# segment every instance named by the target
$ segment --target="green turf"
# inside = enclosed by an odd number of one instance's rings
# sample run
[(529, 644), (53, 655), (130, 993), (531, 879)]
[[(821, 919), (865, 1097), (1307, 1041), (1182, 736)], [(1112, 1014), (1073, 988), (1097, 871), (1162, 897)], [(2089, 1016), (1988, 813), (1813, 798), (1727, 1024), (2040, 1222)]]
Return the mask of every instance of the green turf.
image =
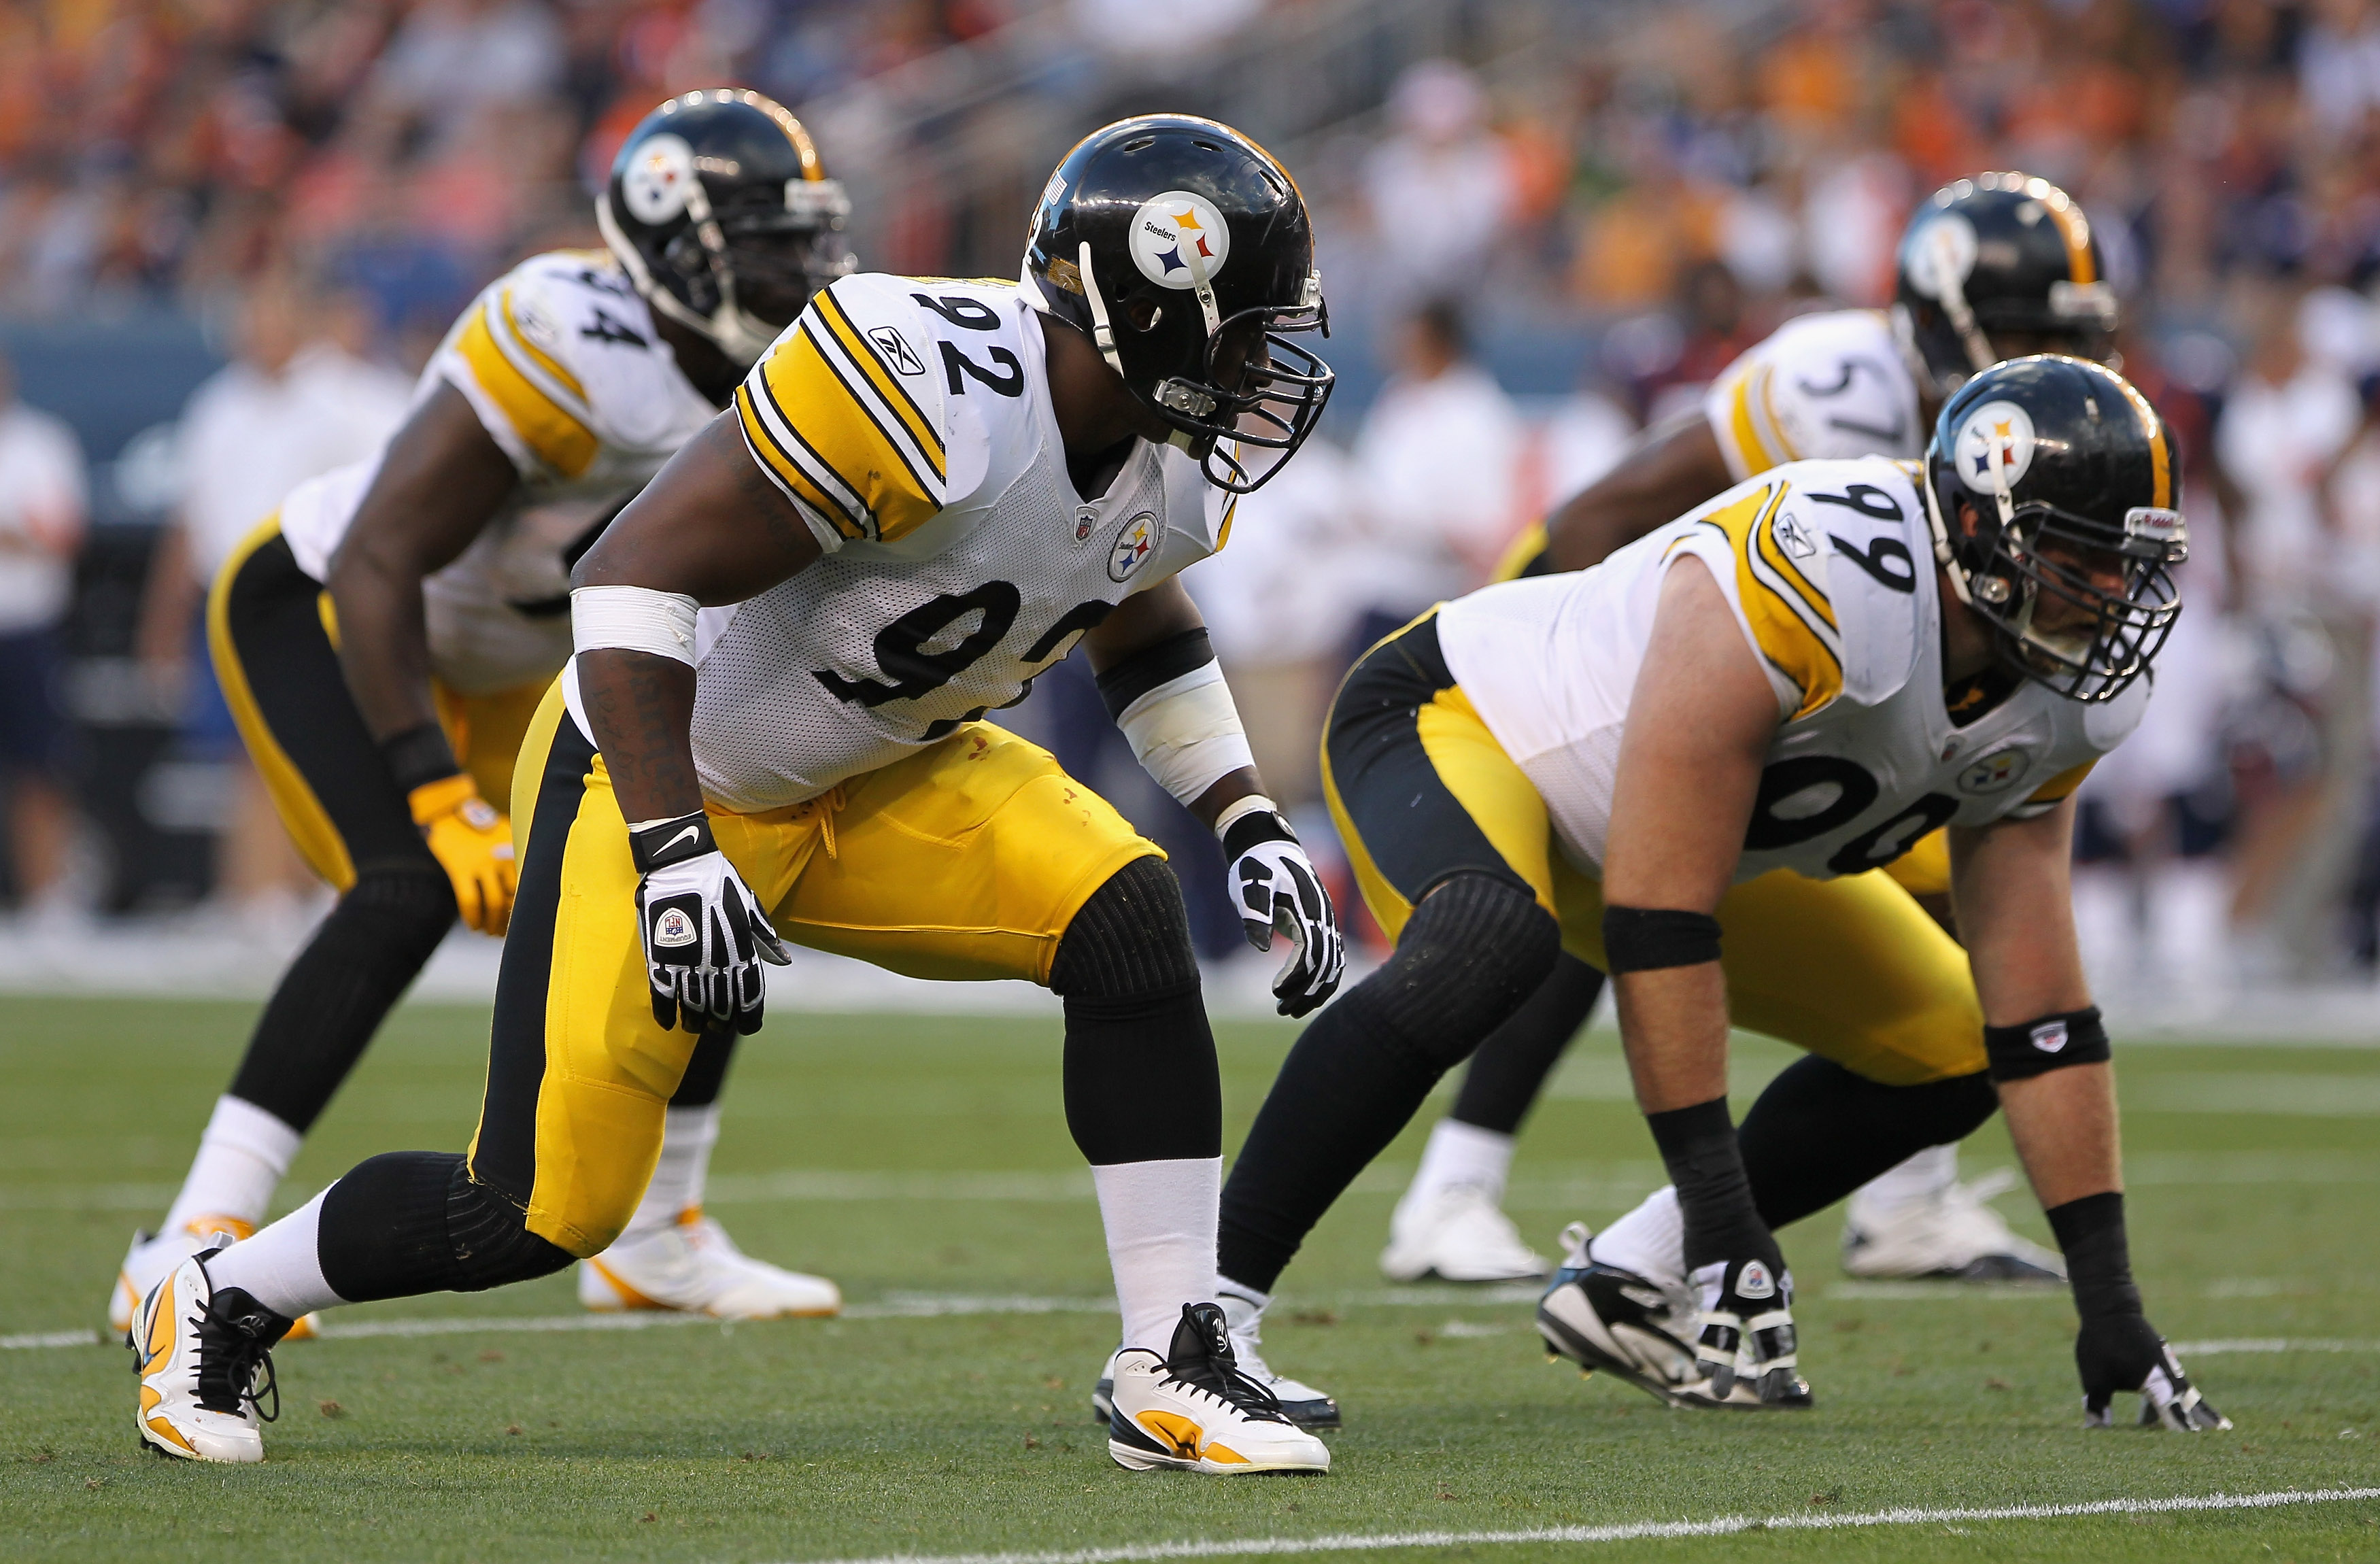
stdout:
[[(1544, 1364), (1522, 1305), (1439, 1291), (1423, 1306), (1388, 1304), (1373, 1262), (1416, 1130), (1325, 1224), (1291, 1274), (1267, 1345), (1275, 1364), (1337, 1391), (1349, 1416), (1329, 1477), (1221, 1481), (1114, 1469), (1083, 1408), (1112, 1323), (1090, 1312), (324, 1341), (280, 1352), (285, 1407), (261, 1468), (192, 1468), (136, 1453), (125, 1354), (99, 1348), (1, 1351), (0, 1557), (15, 1559), (817, 1559), (904, 1552), (1089, 1547), (1175, 1539), (1488, 1530), (1933, 1506), (1973, 1507), (2380, 1484), (2380, 1353), (2213, 1355), (2192, 1366), (2239, 1430), (2192, 1438), (2079, 1430), (2066, 1303), (2053, 1297), (1840, 1298), (1829, 1218), (1786, 1234), (1803, 1290), (1803, 1361), (1823, 1404), (1806, 1417), (1718, 1418), (1668, 1412), (1632, 1390)], [(837, 1276), (856, 1304), (900, 1292), (1098, 1297), (1106, 1282), (1094, 1206), (1067, 1177), (1026, 1182), (1042, 1199), (787, 1198), (763, 1176), (790, 1170), (1068, 1174), (1078, 1166), (1059, 1114), (1057, 1028), (1045, 1021), (777, 1016), (732, 1078), (714, 1208), (749, 1250)], [(2165, 1047), (2126, 1055), (2135, 1259), (2158, 1325), (2172, 1338), (2372, 1339), (2380, 1273), (2380, 1051)], [(244, 1035), (250, 1006), (0, 1000), (0, 1227), (13, 1278), (0, 1296), (0, 1336), (92, 1326), (128, 1229), (157, 1215)], [(1629, 1543), (1584, 1550), (1612, 1558), (2380, 1558), (2380, 1504), (2364, 1501), (2243, 1513), (2038, 1521)], [(416, 1006), (402, 1012), (311, 1141), (284, 1194), (294, 1201), (372, 1150), (464, 1145), (483, 1063), (484, 1012)], [(1646, 1179), (1652, 1154), (1608, 1037), (1588, 1038), (1527, 1133), (1516, 1175), (1515, 1213), (1540, 1245), (1570, 1217), (1608, 1219)], [(567, 1276), (493, 1294), (395, 1302), (348, 1311), (349, 1319), (574, 1314)], [(1220, 1037), (1234, 1142), (1293, 1034), (1283, 1026), (1227, 1026)], [(1575, 1546), (1451, 1549), (1495, 1562), (1579, 1554)], [(1754, 1084), (1787, 1056), (1759, 1045), (1739, 1052), (1739, 1081)], [(1997, 1126), (1972, 1146), (1969, 1172), (2010, 1160)]]

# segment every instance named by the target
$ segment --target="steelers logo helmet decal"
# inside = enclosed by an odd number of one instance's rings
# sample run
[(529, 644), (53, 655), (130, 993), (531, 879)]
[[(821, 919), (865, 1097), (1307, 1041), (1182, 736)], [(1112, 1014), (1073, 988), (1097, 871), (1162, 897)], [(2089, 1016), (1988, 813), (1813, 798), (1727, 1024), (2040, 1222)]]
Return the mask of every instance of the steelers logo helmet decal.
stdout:
[(679, 907), (663, 908), (654, 926), (651, 941), (657, 946), (675, 948), (695, 943), (697, 934), (694, 921)]
[(1151, 198), (1138, 206), (1130, 233), (1130, 252), (1144, 276), (1168, 289), (1187, 290), (1212, 279), (1225, 265), (1230, 252), (1230, 229), (1217, 209), (1204, 195), (1174, 189)]
[(1961, 212), (1947, 212), (1931, 220), (1909, 237), (1903, 268), (1912, 289), (1925, 297), (1940, 300), (1956, 291), (1963, 293), (1966, 279), (1974, 272), (1981, 246), (1973, 224)]
[(686, 208), (689, 190), (697, 177), (693, 150), (683, 138), (663, 132), (647, 138), (622, 174), (623, 198), (632, 215), (646, 224), (662, 224), (677, 217)]
[(1966, 488), (1982, 496), (1998, 492), (1992, 468), (1997, 463), (2002, 481), (2012, 491), (2030, 467), (2035, 446), (2034, 426), (2025, 408), (2011, 401), (1993, 399), (1970, 411), (1956, 438), (1954, 453), (1958, 474)]

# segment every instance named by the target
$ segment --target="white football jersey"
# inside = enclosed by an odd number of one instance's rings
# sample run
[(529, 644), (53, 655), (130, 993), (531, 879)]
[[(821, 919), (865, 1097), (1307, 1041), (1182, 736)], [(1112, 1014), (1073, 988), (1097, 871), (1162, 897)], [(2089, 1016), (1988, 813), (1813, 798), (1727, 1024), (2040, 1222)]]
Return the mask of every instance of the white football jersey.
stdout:
[[(1120, 601), (1220, 550), (1232, 508), (1184, 452), (1138, 441), (1103, 496), (1087, 501), (1074, 490), (1048, 389), (1041, 321), (1012, 285), (864, 274), (836, 281), (772, 346), (737, 393), (736, 407), (753, 459), (792, 501), (827, 554), (770, 592), (698, 616), (693, 748), (707, 797), (747, 813), (798, 803), (946, 736), (963, 722), (1015, 701)], [(564, 687), (584, 724), (574, 677)]]
[[(568, 574), (574, 547), (720, 411), (692, 386), (654, 329), (648, 308), (607, 251), (565, 250), (533, 257), (491, 285), (456, 321), (422, 374), (416, 401), (443, 382), (458, 388), (521, 475), (518, 488), (463, 553), (424, 583), (432, 669), (446, 685), (464, 694), (488, 694), (552, 677), (571, 653)], [(301, 484), (283, 503), (281, 527), (301, 569), (322, 580), (380, 464), (379, 455)]]
[(1439, 634), (1449, 669), (1495, 737), (1544, 794), (1566, 855), (1588, 872), (1601, 873), (1621, 734), (1668, 565), (1684, 552), (1701, 557), (1724, 592), (1779, 698), (1779, 724), (1736, 874), (1740, 881), (1781, 867), (1821, 879), (1883, 867), (1936, 828), (2038, 815), (2064, 796), (2136, 726), (2150, 697), (2146, 679), (2103, 705), (2070, 701), (2029, 680), (1964, 727), (1946, 709), (1940, 650), (1941, 605), (1927, 523), (1912, 465), (1876, 458), (1791, 463), (1740, 485), (1586, 570), (1493, 585), (1443, 607)]
[(1706, 393), (1705, 412), (1732, 475), (1739, 481), (1787, 462), (1878, 455), (1911, 460), (1922, 455), (1930, 432), (1921, 418), (1917, 389), (1884, 313), (1856, 309), (1807, 315), (1791, 320), (1730, 363)]

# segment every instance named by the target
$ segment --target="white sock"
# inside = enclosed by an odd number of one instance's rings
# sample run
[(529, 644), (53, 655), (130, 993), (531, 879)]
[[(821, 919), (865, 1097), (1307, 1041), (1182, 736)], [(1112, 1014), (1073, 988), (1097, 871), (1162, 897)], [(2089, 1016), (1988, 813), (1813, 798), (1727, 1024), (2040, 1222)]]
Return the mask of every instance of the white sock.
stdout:
[(1683, 1220), (1674, 1186), (1664, 1186), (1630, 1212), (1593, 1236), (1590, 1251), (1593, 1260), (1635, 1272), (1660, 1285), (1675, 1287), (1684, 1285)]
[(330, 1289), (322, 1271), (319, 1255), (319, 1225), (327, 1188), (298, 1209), (220, 1254), (206, 1264), (209, 1275), (215, 1288), (243, 1288), (267, 1308), (291, 1318), (347, 1302)]
[(1185, 1304), (1214, 1300), (1221, 1158), (1157, 1160), (1092, 1167), (1122, 1316), (1122, 1345), (1166, 1354)]
[(302, 1134), (272, 1113), (237, 1097), (226, 1094), (218, 1098), (184, 1184), (169, 1210), (161, 1231), (172, 1234), (192, 1220), (211, 1217), (231, 1217), (252, 1226), (262, 1222), (273, 1193), (302, 1143)]
[(720, 1132), (720, 1107), (716, 1102), (699, 1107), (666, 1109), (664, 1136), (657, 1165), (639, 1204), (621, 1233), (624, 1242), (674, 1226), (684, 1211), (702, 1206), (710, 1158)]
[(1500, 1204), (1516, 1143), (1512, 1135), (1477, 1127), (1449, 1117), (1441, 1119), (1431, 1133), (1416, 1173), (1405, 1199), (1417, 1205), (1454, 1186), (1471, 1186), (1484, 1190), (1491, 1201)]
[(1956, 1143), (1925, 1148), (1870, 1181), (1852, 1194), (1850, 1215), (1854, 1222), (1866, 1227), (1885, 1222), (1913, 1208), (1929, 1205), (1956, 1182), (1958, 1171)]

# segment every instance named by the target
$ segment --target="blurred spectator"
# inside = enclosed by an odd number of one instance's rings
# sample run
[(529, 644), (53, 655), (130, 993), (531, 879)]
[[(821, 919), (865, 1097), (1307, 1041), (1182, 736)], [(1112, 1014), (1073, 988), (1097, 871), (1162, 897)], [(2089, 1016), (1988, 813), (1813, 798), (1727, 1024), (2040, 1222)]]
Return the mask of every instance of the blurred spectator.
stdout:
[(1519, 523), (1513, 482), (1524, 434), (1521, 417), (1491, 374), (1469, 357), (1460, 313), (1451, 303), (1441, 300), (1423, 307), (1401, 325), (1396, 343), (1396, 370), (1369, 412), (1354, 451), (1361, 485), (1356, 536), (1361, 541), (1343, 565), (1366, 602), (1357, 638), (1366, 645), (1439, 600), (1458, 595), (1483, 581)]
[(401, 422), (411, 394), (405, 377), (360, 358), (334, 333), (343, 326), (353, 337), (358, 314), (325, 303), (285, 278), (254, 290), (242, 312), (234, 361), (193, 393), (176, 434), (183, 498), (152, 560), (140, 645), (142, 659), (163, 685), (188, 691), (186, 744), (203, 758), (229, 763), (237, 774), (217, 870), (219, 892), (233, 904), (269, 921), (313, 890), (313, 879), (291, 847), (240, 744), (208, 655), (202, 605), (215, 576), (248, 536), (274, 513), (288, 491), (308, 478), (372, 455)]
[(12, 367), (0, 358), (0, 786), (6, 789), (8, 863), (18, 906), (40, 921), (66, 914), (58, 900), (75, 826), (64, 786), (66, 725), (58, 705), (59, 627), (69, 604), (73, 562), (83, 537), (88, 503), (81, 446), (63, 420), (18, 401)]
[(1484, 95), (1469, 70), (1450, 61), (1432, 60), (1413, 67), (1398, 80), (1388, 105), (1390, 132), (1365, 160), (1362, 182), (1380, 275), (1378, 284), (1385, 312), (1407, 308), (1414, 301), (1456, 291), (1475, 277), (1502, 238), (1519, 195), (1517, 173), (1507, 147), (1486, 127)]
[(2320, 502), (2323, 480), (2362, 425), (2362, 407), (2351, 382), (2334, 363), (2307, 353), (2298, 293), (2276, 290), (2255, 297), (2247, 312), (2252, 336), (2244, 373), (2231, 390), (2215, 432), (2216, 457), (2244, 499), (2237, 543), (2248, 606), (2265, 613), (2284, 615), (2311, 608), (2329, 563), (2323, 546), (2326, 527)]
[(423, 0), (410, 10), (383, 53), (371, 80), (371, 91), (384, 105), (419, 119), (435, 140), (458, 132), (477, 113), (508, 103), (517, 105), (540, 97), (559, 83), (564, 61), (562, 36), (552, 9), (533, 0)]

